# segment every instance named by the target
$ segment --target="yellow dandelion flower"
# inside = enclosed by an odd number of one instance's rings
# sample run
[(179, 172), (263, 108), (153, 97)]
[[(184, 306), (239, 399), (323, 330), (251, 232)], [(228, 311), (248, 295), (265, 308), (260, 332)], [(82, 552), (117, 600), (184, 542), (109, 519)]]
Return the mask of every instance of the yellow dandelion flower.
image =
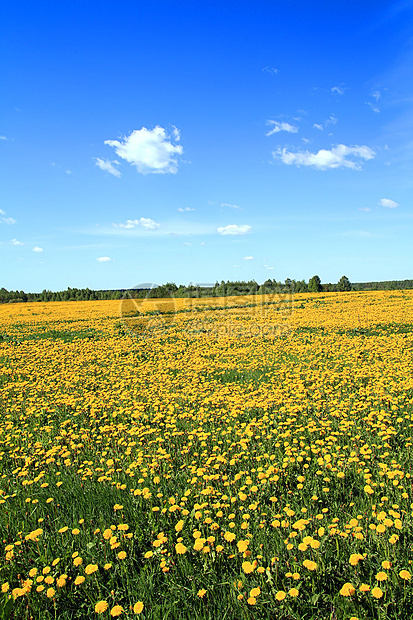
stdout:
[(377, 599), (383, 598), (382, 597), (383, 595), (383, 591), (378, 587), (374, 587), (371, 591), (372, 596)]
[(399, 575), (402, 579), (407, 581), (411, 579), (411, 575), (409, 571), (405, 570), (401, 570), (399, 573)]
[(280, 602), (284, 600), (286, 596), (286, 592), (284, 591), (278, 591), (275, 596), (276, 600)]
[(123, 612), (124, 611), (122, 606), (116, 605), (111, 610), (111, 616), (114, 617), (120, 616)]
[(346, 582), (342, 587), (340, 591), (340, 595), (345, 597), (349, 597), (354, 595), (355, 593), (355, 589), (351, 582)]
[(95, 606), (95, 613), (100, 614), (105, 612), (108, 608), (108, 603), (104, 600), (100, 600), (102, 601), (97, 602)]
[(139, 601), (137, 602), (136, 602), (133, 608), (134, 613), (138, 615), (139, 614), (143, 611), (144, 606), (143, 602)]
[(197, 596), (201, 598), (203, 598), (205, 595), (207, 591), (205, 589), (201, 589), (197, 592)]

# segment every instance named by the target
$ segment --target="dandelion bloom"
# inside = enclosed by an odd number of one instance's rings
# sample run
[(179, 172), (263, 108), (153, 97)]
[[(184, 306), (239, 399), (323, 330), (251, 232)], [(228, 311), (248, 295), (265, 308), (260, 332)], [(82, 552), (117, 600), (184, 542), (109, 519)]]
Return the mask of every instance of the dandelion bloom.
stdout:
[(66, 584), (66, 577), (62, 575), (56, 581), (58, 587), (64, 587)]
[(148, 551), (144, 554), (144, 558), (147, 559), (151, 558), (154, 554), (152, 551)]
[(88, 564), (85, 569), (85, 573), (88, 575), (92, 574), (98, 570), (98, 566), (93, 564)]
[(236, 535), (234, 533), (230, 532), (225, 532), (224, 537), (227, 542), (232, 542), (236, 537)]
[(255, 597), (259, 596), (261, 592), (260, 587), (254, 587), (250, 592), (250, 596)]
[(257, 604), (256, 603), (256, 598), (254, 597), (249, 597), (247, 600), (248, 604), (253, 605)]
[(134, 613), (138, 615), (139, 614), (141, 613), (144, 607), (144, 606), (143, 602), (139, 601), (134, 605), (133, 609)]
[(317, 569), (317, 563), (313, 561), (309, 560), (304, 560), (303, 565), (306, 568), (311, 571), (313, 571)]
[(386, 560), (385, 559), (382, 563), (382, 567), (385, 569), (390, 569), (391, 567), (391, 562), (390, 562)]
[(186, 553), (187, 549), (187, 548), (184, 544), (180, 543), (177, 543), (175, 547), (176, 553), (182, 555)]
[(381, 571), (376, 574), (376, 580), (381, 581), (386, 581), (388, 578), (387, 574), (385, 572)]
[(107, 528), (109, 529), (105, 529), (103, 533), (103, 537), (105, 540), (109, 540), (112, 536), (113, 533), (111, 529)]
[(371, 591), (372, 596), (377, 599), (381, 598), (383, 595), (383, 591), (378, 587), (374, 587)]
[(83, 576), (77, 576), (74, 582), (75, 585), (80, 585), (85, 582), (85, 577)]
[(299, 590), (295, 588), (291, 588), (288, 592), (289, 596), (294, 598), (298, 596), (299, 592)]
[(286, 592), (284, 591), (278, 591), (275, 596), (275, 597), (277, 601), (281, 601), (285, 599), (286, 595)]
[(78, 535), (80, 532), (81, 531), (77, 528), (75, 528), (72, 530), (72, 534), (74, 535)]
[(401, 570), (399, 573), (399, 575), (402, 579), (406, 580), (410, 580), (411, 579), (411, 575), (409, 571), (405, 570)]
[(356, 554), (351, 554), (349, 560), (350, 565), (354, 566), (358, 566), (357, 565), (359, 561), (364, 559), (364, 556), (360, 555), (362, 554), (354, 553)]
[(104, 600), (97, 602), (95, 606), (95, 612), (98, 614), (104, 613), (108, 608), (108, 603)]
[(9, 589), (9, 587), (10, 587), (8, 582), (6, 582), (2, 584), (1, 589), (2, 593), (6, 593)]
[(237, 544), (238, 549), (241, 553), (246, 551), (248, 547), (249, 543), (249, 541), (247, 540), (239, 540)]
[(175, 529), (177, 533), (178, 532), (182, 531), (184, 524), (184, 522), (185, 521), (181, 520), (175, 525)]
[[(115, 504), (113, 508), (115, 511), (124, 509), (123, 508), (123, 505), (117, 504)], [(120, 606), (114, 606), (116, 607), (112, 609), (111, 614), (113, 610), (113, 609), (117, 609)], [(120, 612), (121, 614), (123, 610), (121, 609), (122, 611)], [(120, 615), (118, 612), (118, 614), (115, 615)]]
[(75, 565), (73, 566), (79, 566), (83, 563), (83, 559), (82, 558), (78, 556), (79, 557), (74, 558), (73, 564)]
[(246, 561), (242, 563), (242, 568), (244, 572), (244, 573), (248, 574), (253, 572), (254, 571), (254, 567), (252, 563), (248, 561)]
[(359, 590), (361, 592), (366, 592), (370, 591), (370, 586), (368, 584), (364, 584), (364, 583), (360, 585)]
[(46, 594), (48, 598), (52, 598), (55, 594), (55, 590), (51, 587), (47, 590)]
[(205, 589), (201, 589), (197, 592), (197, 596), (201, 598), (203, 598), (207, 591)]
[(110, 611), (112, 617), (116, 617), (121, 615), (123, 611), (123, 607), (116, 605), (111, 609), (111, 613)]
[(122, 551), (118, 553), (117, 557), (121, 560), (125, 559), (127, 555), (125, 551)]
[(342, 587), (340, 591), (340, 595), (346, 597), (347, 597), (351, 596), (355, 594), (355, 589), (351, 582), (346, 582)]

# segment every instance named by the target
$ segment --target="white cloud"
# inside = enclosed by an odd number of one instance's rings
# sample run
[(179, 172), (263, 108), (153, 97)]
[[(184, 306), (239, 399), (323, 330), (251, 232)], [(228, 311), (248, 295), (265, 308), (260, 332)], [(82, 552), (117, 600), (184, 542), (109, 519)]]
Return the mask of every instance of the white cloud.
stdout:
[(315, 153), (308, 151), (289, 152), (286, 148), (273, 152), (273, 157), (280, 159), (284, 163), (288, 165), (305, 166), (310, 166), (322, 170), (344, 167), (359, 171), (362, 167), (362, 160), (366, 161), (374, 158), (375, 152), (367, 146), (348, 146), (340, 144), (330, 150), (322, 149)]
[(285, 131), (289, 133), (296, 133), (298, 132), (298, 128), (286, 122), (280, 122), (271, 120), (267, 120), (266, 124), (273, 127), (272, 128), (267, 134), (266, 132), (266, 136), (270, 136), (276, 133), (278, 133), (282, 131)]
[(1, 209), (0, 210), (0, 215), (4, 215), (7, 213)]
[(128, 136), (124, 136), (121, 141), (117, 140), (106, 140), (104, 144), (114, 147), (117, 155), (136, 167), (139, 173), (143, 174), (152, 173), (176, 173), (178, 168), (177, 156), (183, 154), (183, 149), (181, 145), (172, 144), (172, 139), (179, 141), (180, 137), (178, 128), (173, 128), (172, 136), (168, 135), (165, 129), (157, 125), (152, 131), (144, 127), (139, 130), (135, 130)]
[(233, 235), (231, 236), (239, 235), (243, 235), (251, 232), (252, 228), (250, 225), (238, 225), (232, 224), (234, 225), (228, 225), (224, 227), (218, 227), (217, 230), (218, 234), (223, 235)]
[(376, 91), (371, 93), (371, 95), (377, 102), (381, 97), (381, 93), (380, 91)]
[(242, 259), (245, 260), (252, 260), (255, 258), (252, 256), (246, 256)]
[(24, 244), (16, 239), (13, 239), (10, 241), (11, 245), (16, 246), (23, 246)]
[(362, 207), (357, 210), (359, 210), (365, 212), (369, 212), (372, 210), (368, 207)]
[(337, 86), (335, 86), (331, 88), (331, 92), (337, 94), (341, 95), (344, 94), (344, 88)]
[(113, 164), (119, 165), (119, 161), (113, 160), (112, 162), (108, 160), (104, 160), (100, 158), (95, 158), (94, 157), (96, 166), (97, 166), (102, 170), (108, 172), (112, 175), (119, 178), (122, 176), (120, 172), (117, 168), (115, 168)]
[(380, 108), (374, 104), (370, 102), (366, 102), (366, 106), (367, 105), (370, 107), (372, 111), (376, 113), (380, 113)]
[(40, 253), (44, 251), (43, 248), (36, 246), (33, 249), (32, 247), (32, 251), (36, 253)]
[(391, 199), (384, 198), (380, 200), (378, 204), (384, 207), (389, 208), (395, 208), (399, 206), (399, 204)]
[(228, 207), (230, 208), (242, 210), (243, 209), (239, 206), (235, 204), (227, 203), (221, 203), (221, 207)]
[(195, 211), (195, 209), (190, 207), (187, 207), (183, 208), (178, 208), (177, 210), (180, 212), (188, 212)]
[(8, 139), (6, 136), (2, 135), (0, 135), (0, 140), (3, 141), (7, 141)]
[(314, 125), (313, 123), (313, 127), (321, 131), (322, 129), (323, 131), (323, 125), (315, 123)]
[(133, 229), (136, 227), (141, 227), (147, 230), (157, 230), (161, 225), (150, 218), (141, 217), (140, 219), (128, 220), (127, 219), (126, 223), (113, 224), (114, 228)]
[(112, 262), (112, 259), (110, 257), (104, 256), (103, 257), (99, 257), (96, 259), (99, 263)]
[[(0, 217), (0, 222), (8, 225), (12, 225), (16, 223), (16, 221), (14, 218), (10, 217)], [(2, 214), (4, 214), (5, 216), (5, 214), (2, 210)]]
[(325, 126), (329, 125), (330, 124), (337, 124), (338, 120), (334, 115), (330, 115), (330, 116), (325, 122)]
[(267, 72), (271, 74), (275, 75), (279, 73), (279, 70), (275, 68), (266, 66), (266, 67), (263, 68), (262, 71)]

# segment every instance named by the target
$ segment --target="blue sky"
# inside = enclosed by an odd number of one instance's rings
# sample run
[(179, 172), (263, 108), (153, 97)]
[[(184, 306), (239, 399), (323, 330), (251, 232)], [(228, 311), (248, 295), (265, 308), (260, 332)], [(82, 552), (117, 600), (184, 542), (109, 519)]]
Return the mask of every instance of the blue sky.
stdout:
[(317, 273), (324, 282), (336, 282), (345, 273), (352, 282), (412, 278), (413, 186), (413, 9), (410, 1), (310, 2), (289, 0), (252, 2), (153, 0), (15, 2), (3, 2), (0, 11), (0, 49), (2, 70), (0, 108), (0, 287), (33, 291), (71, 287), (124, 288), (143, 282), (209, 283), (218, 280), (307, 279)]

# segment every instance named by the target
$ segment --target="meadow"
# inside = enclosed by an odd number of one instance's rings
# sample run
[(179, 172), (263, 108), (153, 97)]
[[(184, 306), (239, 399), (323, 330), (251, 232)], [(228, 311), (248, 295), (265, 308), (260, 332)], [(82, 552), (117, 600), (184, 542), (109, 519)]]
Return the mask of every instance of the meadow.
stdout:
[(412, 457), (413, 431), (413, 292), (407, 291), (306, 294), (231, 298), (29, 303), (0, 305), (0, 620), (104, 619), (279, 620), (361, 620), (410, 619), (413, 615)]

